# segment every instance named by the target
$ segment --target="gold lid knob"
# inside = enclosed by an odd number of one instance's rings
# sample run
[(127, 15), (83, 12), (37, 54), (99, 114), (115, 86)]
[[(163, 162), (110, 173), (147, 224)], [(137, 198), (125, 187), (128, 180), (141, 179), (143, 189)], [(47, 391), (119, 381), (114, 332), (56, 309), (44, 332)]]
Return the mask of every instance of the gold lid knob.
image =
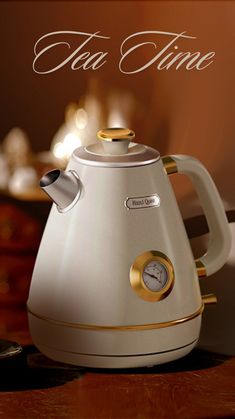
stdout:
[(126, 140), (131, 141), (135, 138), (135, 132), (127, 128), (108, 128), (106, 129), (100, 130), (97, 134), (97, 135), (100, 140), (102, 140), (110, 142), (114, 142)]

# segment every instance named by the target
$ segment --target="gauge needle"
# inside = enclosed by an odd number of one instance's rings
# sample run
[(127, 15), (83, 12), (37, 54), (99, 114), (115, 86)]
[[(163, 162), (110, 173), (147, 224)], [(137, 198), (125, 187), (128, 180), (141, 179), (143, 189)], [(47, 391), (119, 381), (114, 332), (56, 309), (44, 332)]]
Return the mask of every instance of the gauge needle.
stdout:
[(146, 273), (146, 274), (153, 278), (157, 279), (161, 284), (162, 280), (161, 282), (158, 277), (154, 275), (147, 272)]

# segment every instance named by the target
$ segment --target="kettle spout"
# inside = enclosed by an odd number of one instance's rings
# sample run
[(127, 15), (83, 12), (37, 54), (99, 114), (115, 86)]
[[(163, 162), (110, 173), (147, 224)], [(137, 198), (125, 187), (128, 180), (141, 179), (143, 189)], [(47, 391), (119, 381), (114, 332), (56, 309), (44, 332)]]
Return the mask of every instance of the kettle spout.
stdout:
[(79, 198), (81, 190), (81, 184), (78, 175), (73, 171), (65, 171), (57, 169), (51, 171), (47, 173), (41, 178), (40, 183), (41, 188), (53, 201), (56, 204), (59, 211), (62, 212), (69, 209), (76, 203)]

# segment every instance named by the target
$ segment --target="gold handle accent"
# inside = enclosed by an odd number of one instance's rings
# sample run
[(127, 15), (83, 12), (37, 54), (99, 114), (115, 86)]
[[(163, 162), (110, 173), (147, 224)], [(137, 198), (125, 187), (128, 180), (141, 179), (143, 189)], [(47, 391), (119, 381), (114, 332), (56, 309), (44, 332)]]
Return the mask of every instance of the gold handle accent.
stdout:
[(204, 265), (201, 261), (200, 259), (196, 259), (195, 261), (197, 273), (199, 278), (206, 277), (207, 275), (206, 269)]
[(217, 297), (213, 294), (206, 294), (208, 295), (203, 295), (202, 297), (202, 301), (204, 305), (213, 305), (217, 303)]
[(101, 130), (97, 133), (97, 137), (101, 140), (107, 141), (110, 142), (114, 142), (126, 140), (131, 141), (135, 138), (135, 132), (127, 128), (108, 128), (106, 129)]
[(163, 158), (162, 156), (162, 161), (167, 175), (170, 175), (178, 172), (177, 165), (175, 161), (172, 157), (168, 156), (164, 156)]

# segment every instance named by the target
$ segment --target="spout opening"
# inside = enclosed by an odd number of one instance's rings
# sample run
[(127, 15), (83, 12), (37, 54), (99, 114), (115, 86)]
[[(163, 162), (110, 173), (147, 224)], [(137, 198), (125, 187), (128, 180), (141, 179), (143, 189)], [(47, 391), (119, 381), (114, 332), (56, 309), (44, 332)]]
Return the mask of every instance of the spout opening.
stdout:
[(59, 178), (61, 172), (58, 168), (47, 173), (41, 178), (40, 183), (40, 187), (44, 188), (52, 184)]

